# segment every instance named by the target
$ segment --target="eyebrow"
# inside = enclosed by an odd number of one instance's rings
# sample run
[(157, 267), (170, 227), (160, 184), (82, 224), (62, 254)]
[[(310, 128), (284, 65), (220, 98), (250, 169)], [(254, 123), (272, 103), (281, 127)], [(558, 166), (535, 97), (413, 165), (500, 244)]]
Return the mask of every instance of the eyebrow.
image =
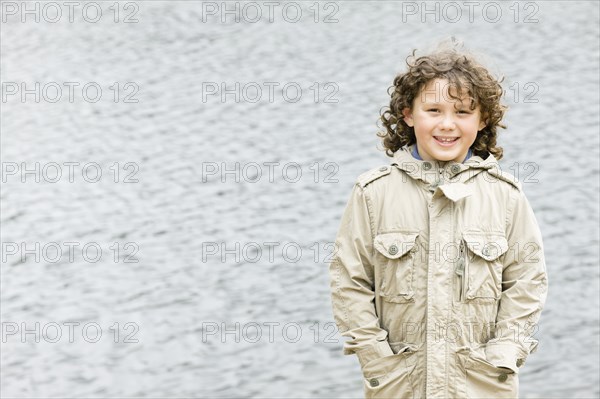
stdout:
[[(424, 106), (439, 106), (442, 104), (437, 102), (435, 103), (425, 102), (421, 104)], [(462, 105), (458, 107), (465, 107), (469, 108), (469, 104), (465, 101), (463, 101)]]

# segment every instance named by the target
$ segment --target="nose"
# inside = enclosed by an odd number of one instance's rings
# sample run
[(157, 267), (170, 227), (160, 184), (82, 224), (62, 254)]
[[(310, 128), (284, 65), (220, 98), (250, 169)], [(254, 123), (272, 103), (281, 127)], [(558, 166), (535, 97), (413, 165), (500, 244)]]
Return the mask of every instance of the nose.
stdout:
[(447, 114), (446, 113), (440, 122), (440, 128), (444, 130), (452, 130), (455, 128), (455, 124), (454, 120), (452, 116)]

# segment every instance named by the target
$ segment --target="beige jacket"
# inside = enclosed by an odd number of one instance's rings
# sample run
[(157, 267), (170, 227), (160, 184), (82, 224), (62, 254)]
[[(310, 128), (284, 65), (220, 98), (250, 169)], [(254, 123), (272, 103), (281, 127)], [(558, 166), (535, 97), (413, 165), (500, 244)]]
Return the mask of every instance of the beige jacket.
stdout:
[(342, 335), (351, 338), (344, 343), (344, 354), (357, 354), (363, 372), (365, 397), (371, 398), (518, 398), (518, 372), (528, 355), (537, 348), (537, 323), (547, 295), (547, 279), (541, 233), (533, 212), (519, 182), (510, 174), (502, 171), (493, 154), (484, 159), (474, 155), (464, 163), (416, 160), (411, 154), (412, 146), (406, 146), (395, 153), (392, 164), (371, 170), (358, 178), (344, 212), (336, 240), (336, 248), (329, 267), (334, 318)]

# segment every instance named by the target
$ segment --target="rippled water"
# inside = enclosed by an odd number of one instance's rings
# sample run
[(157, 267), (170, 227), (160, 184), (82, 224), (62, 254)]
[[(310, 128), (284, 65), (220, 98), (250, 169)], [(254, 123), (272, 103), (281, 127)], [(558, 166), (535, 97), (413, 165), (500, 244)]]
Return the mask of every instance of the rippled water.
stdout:
[[(421, 3), (346, 1), (317, 4), (320, 13), (315, 24), (312, 2), (302, 4), (304, 17), (294, 24), (283, 19), (281, 2), (270, 24), (267, 7), (259, 2), (264, 18), (253, 24), (251, 9), (238, 24), (229, 16), (225, 23), (207, 14), (216, 3), (187, 1), (118, 3), (119, 23), (114, 23), (114, 4), (102, 2), (103, 16), (97, 23), (86, 22), (77, 7), (74, 22), (21, 22), (3, 2), (0, 69), (4, 95), (9, 83), (78, 82), (72, 103), (65, 90), (57, 103), (10, 95), (1, 103), (1, 152), (3, 167), (1, 198), (2, 267), (1, 316), (3, 324), (1, 394), (8, 397), (362, 397), (362, 383), (356, 358), (341, 355), (342, 342), (332, 329), (326, 257), (355, 176), (388, 160), (376, 147), (375, 124), (380, 108), (388, 103), (386, 90), (412, 48), (422, 48), (452, 34), (489, 56), (493, 66), (507, 76), (508, 130), (501, 133), (500, 142), (506, 153), (500, 165), (521, 175), (544, 236), (551, 291), (539, 330), (540, 347), (521, 372), (522, 397), (599, 397), (599, 197), (598, 75), (599, 9), (597, 2), (502, 3), (500, 20), (477, 9), (472, 23), (465, 14), (455, 23), (450, 8), (437, 23), (432, 15), (410, 14)], [(208, 84), (257, 82), (264, 92), (259, 102), (250, 102), (255, 86), (247, 86), (246, 97), (237, 103), (232, 93), (222, 103), (217, 96), (201, 97)], [(31, 253), (22, 261), (10, 245), (25, 242), (28, 248), (47, 248), (38, 261)], [(95, 103), (82, 99), (81, 87), (95, 81), (102, 89), (102, 98)], [(301, 86), (302, 98), (298, 102), (284, 101), (281, 88), (292, 81)], [(239, 183), (232, 172), (222, 182), (215, 170), (232, 169), (240, 167)], [(41, 181), (35, 182), (35, 171), (21, 179), (23, 167), (33, 169), (39, 162)], [(61, 166), (62, 178), (50, 183), (54, 162)], [(78, 243), (72, 262), (65, 252), (68, 241)], [(271, 103), (264, 82), (278, 82)], [(68, 162), (76, 162), (72, 183), (67, 179)], [(101, 169), (98, 182), (85, 181), (81, 171), (84, 164), (88, 181)], [(64, 251), (53, 263), (53, 243)], [(122, 23), (131, 13), (138, 23)], [(103, 251), (96, 263), (94, 247)], [(294, 97), (294, 84), (285, 93)], [(329, 93), (336, 102), (323, 102)], [(327, 16), (339, 22), (323, 23)], [(54, 344), (56, 330), (63, 334)]]

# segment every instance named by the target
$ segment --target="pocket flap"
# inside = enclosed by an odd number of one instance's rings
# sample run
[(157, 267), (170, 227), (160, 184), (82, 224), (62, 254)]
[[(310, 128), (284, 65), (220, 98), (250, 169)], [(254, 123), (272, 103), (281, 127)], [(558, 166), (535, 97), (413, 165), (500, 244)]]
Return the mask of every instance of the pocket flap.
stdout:
[(489, 232), (478, 230), (466, 230), (462, 235), (468, 248), (474, 253), (480, 257), (488, 261), (493, 261), (505, 253), (508, 249), (508, 243), (503, 232)]
[(419, 233), (416, 231), (407, 231), (405, 232), (393, 232), (380, 234), (375, 237), (374, 244), (375, 247), (381, 254), (390, 259), (396, 259), (403, 256), (414, 248), (416, 251), (415, 243)]

